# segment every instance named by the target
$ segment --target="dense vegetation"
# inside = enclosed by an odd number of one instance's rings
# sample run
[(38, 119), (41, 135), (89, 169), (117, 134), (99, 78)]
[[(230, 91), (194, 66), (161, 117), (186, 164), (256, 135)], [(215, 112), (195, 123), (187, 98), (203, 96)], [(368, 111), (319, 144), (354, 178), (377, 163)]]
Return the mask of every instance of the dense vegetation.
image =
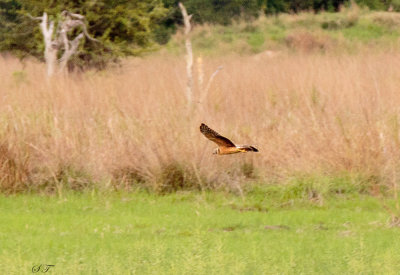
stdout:
[[(112, 1), (107, 0), (95, 1), (88, 0), (82, 1), (74, 1), (4, 0), (0, 0), (0, 52), (9, 51), (21, 57), (32, 56), (43, 59), (43, 45), (42, 38), (37, 21), (33, 20), (26, 15), (41, 16), (45, 10), (49, 14), (51, 19), (57, 21), (61, 11), (66, 9), (85, 16), (88, 24), (89, 33), (101, 41), (101, 44), (86, 40), (80, 47), (79, 54), (73, 57), (72, 64), (79, 66), (94, 66), (102, 68), (110, 61), (115, 61), (119, 57), (137, 54), (154, 46), (154, 41), (165, 45), (176, 30), (177, 25), (181, 24), (181, 15), (177, 6), (178, 0)], [(247, 21), (257, 18), (261, 13), (274, 14), (286, 12), (299, 12), (304, 10), (323, 11), (338, 11), (341, 5), (348, 6), (351, 2), (342, 0), (316, 0), (300, 1), (278, 0), (246, 0), (224, 1), (198, 0), (183, 1), (196, 23), (214, 23), (226, 25), (240, 18)], [(400, 6), (400, 2), (396, 0), (389, 1), (379, 0), (357, 0), (357, 4), (374, 9), (387, 9), (391, 7), (396, 11)]]
[[(357, 7), (343, 9), (340, 13), (321, 12), (317, 13), (300, 13), (295, 15), (283, 14), (275, 16), (261, 16), (256, 20), (248, 22), (239, 21), (226, 26), (220, 25), (212, 25), (196, 26), (192, 33), (192, 43), (196, 54), (218, 56), (234, 53), (242, 55), (257, 54), (274, 54), (280, 51), (329, 52), (340, 52), (355, 53), (359, 51), (368, 49), (385, 50), (398, 48), (397, 40), (400, 36), (400, 14), (391, 12), (373, 12)], [(184, 38), (180, 35), (176, 35), (165, 45), (167, 50), (176, 54), (183, 54), (185, 50), (183, 46)]]
[(74, 63), (78, 65), (93, 65), (101, 68), (108, 62), (118, 57), (136, 54), (142, 50), (152, 46), (153, 31), (156, 25), (165, 15), (167, 11), (161, 1), (146, 0), (124, 1), (120, 0), (114, 1), (105, 0), (101, 1), (68, 1), (14, 0), (7, 0), (0, 3), (0, 51), (11, 51), (21, 56), (30, 55), (42, 59), (44, 45), (38, 22), (31, 19), (28, 15), (40, 16), (46, 11), (49, 15), (51, 20), (58, 21), (61, 11), (67, 10), (84, 15), (87, 22), (89, 33), (102, 42), (97, 44), (87, 40), (80, 47), (79, 55), (75, 56)]
[[(347, 9), (339, 13), (307, 13), (260, 18), (253, 22), (241, 22), (226, 26), (198, 26), (191, 35), (196, 57), (203, 56), (202, 64), (196, 60), (194, 75), (194, 96), (196, 101), (203, 92), (207, 80), (220, 65), (224, 66), (209, 87), (209, 92), (190, 121), (182, 120), (187, 115), (183, 93), (185, 80), (182, 35), (178, 34), (165, 46), (165, 50), (148, 58), (126, 61), (121, 68), (111, 68), (98, 74), (87, 73), (68, 78), (55, 77), (52, 82), (46, 82), (42, 64), (27, 62), (23, 65), (13, 58), (0, 59), (2, 91), (0, 126), (0, 188), (5, 194), (31, 190), (53, 193), (66, 189), (80, 190), (102, 187), (128, 190), (137, 185), (160, 192), (167, 192), (185, 189), (228, 189), (240, 190), (249, 182), (269, 183), (276, 181), (287, 183), (293, 178), (310, 178), (312, 192), (329, 184), (337, 185), (335, 179), (343, 177), (348, 179), (344, 185), (356, 189), (361, 193), (383, 194), (393, 188), (398, 163), (397, 120), (398, 92), (397, 65), (400, 17), (394, 13)], [(202, 121), (236, 141), (255, 144), (264, 153), (216, 159), (212, 154), (213, 144), (205, 140), (197, 129)], [(379, 90), (379, 102), (373, 101)]]

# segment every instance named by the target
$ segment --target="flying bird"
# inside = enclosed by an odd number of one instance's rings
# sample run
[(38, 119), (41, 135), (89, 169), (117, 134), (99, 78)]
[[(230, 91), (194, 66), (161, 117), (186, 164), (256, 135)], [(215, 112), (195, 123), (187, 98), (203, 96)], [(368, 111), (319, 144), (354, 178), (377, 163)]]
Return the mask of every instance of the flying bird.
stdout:
[(232, 141), (227, 138), (222, 136), (215, 131), (213, 130), (203, 123), (200, 126), (200, 131), (205, 137), (214, 142), (219, 146), (214, 150), (213, 154), (217, 154), (222, 155), (238, 153), (243, 152), (259, 152), (257, 151), (259, 150), (252, 146), (246, 145), (235, 145)]

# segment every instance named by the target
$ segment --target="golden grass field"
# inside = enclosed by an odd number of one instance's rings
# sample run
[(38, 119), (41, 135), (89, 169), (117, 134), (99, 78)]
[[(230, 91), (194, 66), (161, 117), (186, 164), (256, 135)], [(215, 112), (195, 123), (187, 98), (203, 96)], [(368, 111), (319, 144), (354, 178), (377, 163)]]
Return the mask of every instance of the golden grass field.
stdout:
[[(283, 51), (275, 55), (240, 56), (230, 55), (218, 58), (203, 58), (204, 86), (218, 66), (224, 66), (210, 86), (207, 97), (201, 102), (205, 89), (199, 86), (199, 65), (194, 67), (195, 101), (193, 110), (188, 110), (184, 92), (186, 83), (184, 57), (159, 54), (148, 57), (126, 60), (120, 67), (101, 72), (88, 72), (67, 77), (57, 76), (50, 80), (46, 80), (44, 64), (28, 61), (23, 64), (11, 57), (0, 57), (0, 186), (3, 191), (42, 190), (59, 193), (64, 187), (79, 189), (87, 187), (106, 188), (130, 188), (139, 182), (159, 190), (195, 187), (231, 188), (240, 190), (248, 180), (266, 183), (273, 181), (284, 182), (296, 175), (362, 175), (368, 182), (371, 192), (377, 192), (380, 186), (392, 186), (397, 177), (400, 160), (400, 54), (394, 51), (380, 52), (366, 50), (356, 54), (288, 52)], [(254, 145), (261, 152), (223, 156), (212, 155), (215, 145), (198, 132), (201, 121), (237, 143)]]

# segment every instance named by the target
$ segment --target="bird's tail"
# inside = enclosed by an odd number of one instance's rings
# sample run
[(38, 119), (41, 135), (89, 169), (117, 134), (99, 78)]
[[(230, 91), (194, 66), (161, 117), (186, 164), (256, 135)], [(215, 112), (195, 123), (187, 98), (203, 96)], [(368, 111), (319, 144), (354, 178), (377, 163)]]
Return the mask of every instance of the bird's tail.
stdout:
[(246, 145), (237, 146), (239, 147), (237, 148), (242, 149), (246, 152), (258, 152), (258, 149), (252, 146)]

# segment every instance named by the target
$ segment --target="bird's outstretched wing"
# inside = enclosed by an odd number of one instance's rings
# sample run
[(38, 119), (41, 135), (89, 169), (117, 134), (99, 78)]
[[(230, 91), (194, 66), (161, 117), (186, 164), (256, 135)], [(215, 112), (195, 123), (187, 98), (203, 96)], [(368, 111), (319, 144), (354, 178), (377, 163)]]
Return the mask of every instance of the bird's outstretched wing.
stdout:
[(247, 152), (258, 152), (258, 149), (252, 146), (248, 145), (237, 145), (239, 146), (235, 146), (240, 149), (243, 149)]
[(202, 123), (200, 127), (200, 130), (203, 135), (207, 138), (214, 142), (219, 146), (226, 147), (236, 147), (234, 143), (227, 138), (222, 136), (215, 131), (213, 130), (203, 123)]

